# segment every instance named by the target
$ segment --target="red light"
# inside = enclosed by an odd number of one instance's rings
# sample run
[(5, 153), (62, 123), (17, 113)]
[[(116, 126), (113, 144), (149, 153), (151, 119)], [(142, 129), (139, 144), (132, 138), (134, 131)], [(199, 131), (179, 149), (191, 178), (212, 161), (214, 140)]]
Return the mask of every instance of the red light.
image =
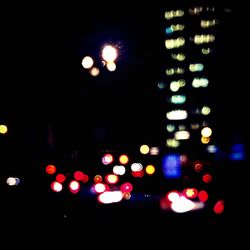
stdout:
[(64, 182), (66, 178), (65, 175), (60, 173), (61, 174), (57, 174), (56, 178), (56, 182), (57, 181), (61, 183), (63, 183)]
[(201, 202), (204, 202), (208, 200), (208, 193), (204, 190), (203, 190), (198, 193), (198, 197)]
[(132, 171), (132, 173), (133, 177), (137, 177), (142, 178), (144, 175), (144, 170), (143, 169), (139, 171)]
[(55, 173), (56, 171), (56, 167), (54, 165), (50, 164), (46, 166), (46, 172), (47, 174), (51, 174), (51, 175)]
[(126, 182), (124, 183), (120, 186), (120, 190), (124, 193), (131, 192), (133, 190), (133, 186), (130, 182)]
[(224, 212), (224, 201), (222, 200), (220, 200), (216, 202), (213, 208), (213, 210), (216, 214), (220, 214)]
[(203, 182), (208, 183), (210, 183), (212, 180), (212, 176), (209, 174), (204, 174), (202, 178)]

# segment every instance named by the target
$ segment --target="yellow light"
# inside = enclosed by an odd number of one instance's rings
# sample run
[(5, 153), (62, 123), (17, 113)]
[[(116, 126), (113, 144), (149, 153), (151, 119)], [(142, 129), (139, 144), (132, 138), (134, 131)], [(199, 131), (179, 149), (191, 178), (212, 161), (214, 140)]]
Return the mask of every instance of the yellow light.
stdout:
[(147, 165), (145, 170), (147, 174), (151, 175), (155, 173), (155, 167), (152, 165)]

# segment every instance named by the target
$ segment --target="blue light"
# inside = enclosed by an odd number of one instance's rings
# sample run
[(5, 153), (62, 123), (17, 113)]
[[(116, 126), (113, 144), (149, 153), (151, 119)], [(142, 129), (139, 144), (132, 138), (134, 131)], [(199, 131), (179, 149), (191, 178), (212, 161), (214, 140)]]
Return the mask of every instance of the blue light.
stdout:
[(237, 161), (244, 160), (245, 158), (244, 145), (242, 144), (234, 144), (231, 148), (231, 152), (229, 156), (232, 161)]
[(169, 154), (165, 156), (164, 155), (162, 162), (163, 173), (166, 178), (179, 178), (181, 175), (181, 164), (180, 155), (178, 154)]
[(166, 34), (169, 35), (173, 33), (173, 29), (170, 27), (169, 27), (165, 29)]

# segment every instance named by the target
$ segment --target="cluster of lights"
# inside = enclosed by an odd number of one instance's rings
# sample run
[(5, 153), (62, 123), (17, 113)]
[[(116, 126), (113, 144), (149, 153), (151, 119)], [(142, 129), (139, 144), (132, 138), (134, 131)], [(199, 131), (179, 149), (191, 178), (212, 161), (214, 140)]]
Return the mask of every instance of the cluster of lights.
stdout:
[[(101, 61), (103, 66), (105, 66), (108, 71), (112, 71), (111, 72), (116, 70), (116, 61), (118, 56), (118, 52), (117, 47), (109, 44), (105, 44), (107, 45), (104, 45), (101, 51)], [(99, 75), (100, 73), (100, 69), (95, 62), (95, 61), (92, 57), (88, 55), (83, 58), (81, 63), (84, 69), (88, 70), (90, 74), (90, 75), (94, 76), (94, 77)]]
[[(108, 152), (102, 154), (100, 161), (99, 168), (93, 178), (81, 170), (74, 171), (73, 175), (60, 173), (58, 172), (58, 168), (53, 164), (48, 164), (45, 169), (47, 174), (54, 177), (50, 183), (50, 187), (54, 192), (59, 193), (67, 186), (68, 190), (73, 194), (79, 193), (83, 184), (87, 184), (85, 190), (88, 190), (89, 195), (95, 194), (99, 203), (109, 204), (115, 202), (119, 202), (122, 200), (129, 200), (131, 197), (131, 193), (134, 188), (133, 179), (142, 178), (146, 175), (151, 176), (155, 173), (156, 169), (154, 164), (144, 164), (140, 162), (133, 162), (127, 154), (118, 154), (120, 155)], [(139, 150), (142, 155), (156, 155), (158, 152), (155, 147), (150, 148), (148, 145), (142, 145)]]

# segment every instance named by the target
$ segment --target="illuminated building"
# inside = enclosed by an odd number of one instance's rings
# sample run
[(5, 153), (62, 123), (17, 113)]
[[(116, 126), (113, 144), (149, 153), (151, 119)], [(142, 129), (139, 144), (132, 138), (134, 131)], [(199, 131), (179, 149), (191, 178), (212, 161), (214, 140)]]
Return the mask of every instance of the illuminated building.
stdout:
[(177, 152), (181, 154), (187, 154), (190, 159), (194, 160), (198, 158), (204, 159), (209, 158), (217, 151), (216, 143), (214, 139), (213, 129), (215, 124), (213, 115), (216, 108), (215, 98), (214, 94), (220, 86), (216, 80), (215, 73), (216, 67), (222, 67), (217, 64), (217, 50), (222, 38), (220, 34), (221, 17), (225, 14), (229, 13), (230, 9), (214, 5), (211, 1), (178, 1), (174, 1), (174, 3), (166, 3), (163, 19), (164, 27), (163, 25), (165, 51), (163, 60), (164, 74), (162, 81), (158, 82), (158, 87), (166, 103), (166, 121), (164, 130), (166, 135), (164, 145), (167, 152)]

